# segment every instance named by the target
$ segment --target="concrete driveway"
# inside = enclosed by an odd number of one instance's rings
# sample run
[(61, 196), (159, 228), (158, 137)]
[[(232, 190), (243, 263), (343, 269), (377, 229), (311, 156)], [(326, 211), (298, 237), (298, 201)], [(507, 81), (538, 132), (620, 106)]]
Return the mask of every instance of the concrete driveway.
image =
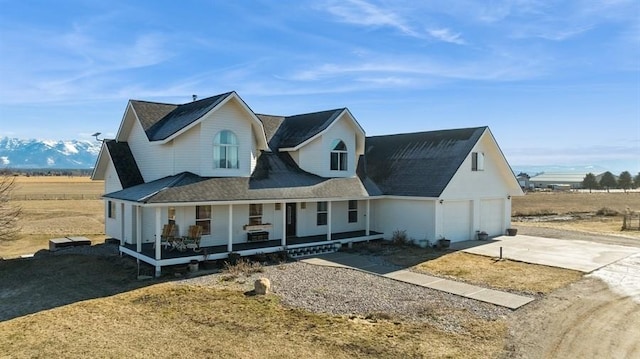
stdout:
[(452, 244), (453, 249), (462, 249), (464, 252), (493, 257), (499, 257), (501, 247), (503, 258), (525, 262), (570, 269), (588, 273), (632, 255), (640, 252), (640, 248), (605, 244), (575, 240), (555, 239), (522, 235), (512, 236), (501, 236), (488, 241), (471, 241)]

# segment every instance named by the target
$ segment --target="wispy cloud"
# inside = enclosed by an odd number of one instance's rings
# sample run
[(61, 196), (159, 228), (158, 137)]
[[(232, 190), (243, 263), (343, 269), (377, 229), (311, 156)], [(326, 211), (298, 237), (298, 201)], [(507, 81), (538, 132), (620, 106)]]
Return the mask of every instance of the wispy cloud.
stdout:
[(327, 11), (337, 17), (339, 21), (352, 24), (376, 27), (390, 27), (400, 31), (405, 35), (414, 36), (418, 35), (406, 22), (402, 17), (397, 14), (390, 8), (383, 8), (362, 0), (347, 0), (345, 1), (331, 1), (326, 6)]
[(479, 80), (508, 81), (536, 77), (539, 73), (538, 64), (534, 58), (514, 57), (500, 55), (483, 59), (474, 59), (474, 61), (438, 61), (425, 57), (416, 57), (399, 60), (393, 59), (363, 62), (345, 63), (327, 63), (294, 72), (285, 79), (296, 81), (316, 81), (334, 78), (347, 78), (351, 79), (368, 78), (404, 78), (408, 75), (421, 77), (440, 78), (463, 80)]
[(446, 28), (435, 28), (437, 29), (431, 29), (427, 30), (428, 34), (435, 39), (445, 42), (462, 45), (466, 43), (462, 38), (460, 33), (453, 33), (450, 29)]

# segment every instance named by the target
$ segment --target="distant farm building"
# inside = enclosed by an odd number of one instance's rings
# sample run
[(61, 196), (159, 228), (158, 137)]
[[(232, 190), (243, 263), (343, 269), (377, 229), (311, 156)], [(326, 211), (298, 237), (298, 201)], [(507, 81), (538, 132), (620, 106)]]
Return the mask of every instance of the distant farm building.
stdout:
[[(550, 173), (542, 173), (534, 176), (529, 179), (530, 187), (535, 188), (545, 188), (559, 190), (579, 189), (583, 188), (582, 183), (587, 173), (576, 172), (562, 173)], [(597, 174), (595, 179), (599, 182), (603, 174)]]

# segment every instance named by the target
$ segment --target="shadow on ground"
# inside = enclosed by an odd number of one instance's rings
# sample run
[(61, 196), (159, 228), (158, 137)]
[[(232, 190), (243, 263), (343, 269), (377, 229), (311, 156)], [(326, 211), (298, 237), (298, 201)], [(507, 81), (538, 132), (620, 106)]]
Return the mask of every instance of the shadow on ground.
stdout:
[[(424, 262), (436, 259), (442, 256), (455, 252), (455, 250), (451, 249), (422, 248), (411, 244), (394, 243), (382, 240), (376, 240), (368, 242), (355, 243), (351, 249), (343, 249), (344, 252), (352, 253), (375, 256), (381, 257), (388, 266), (387, 271), (392, 271), (409, 268)], [(341, 263), (337, 259), (336, 263)], [(386, 273), (377, 273), (381, 275)]]
[[(109, 296), (158, 283), (158, 279), (142, 281), (137, 279), (138, 269), (136, 262), (130, 258), (124, 258), (117, 255), (100, 255), (84, 254), (71, 251), (64, 253), (53, 254), (46, 250), (42, 250), (35, 254), (33, 258), (22, 258), (7, 260), (0, 260), (0, 321), (4, 321), (30, 314), (85, 300)], [(101, 246), (109, 246), (109, 244), (101, 244), (91, 247), (99, 250)]]

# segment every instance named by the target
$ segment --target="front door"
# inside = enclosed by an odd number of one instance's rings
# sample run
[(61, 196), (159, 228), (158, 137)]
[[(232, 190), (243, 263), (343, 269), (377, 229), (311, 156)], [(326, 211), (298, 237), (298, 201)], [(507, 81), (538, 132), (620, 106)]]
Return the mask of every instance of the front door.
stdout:
[(286, 203), (286, 236), (289, 237), (296, 236), (296, 203)]

